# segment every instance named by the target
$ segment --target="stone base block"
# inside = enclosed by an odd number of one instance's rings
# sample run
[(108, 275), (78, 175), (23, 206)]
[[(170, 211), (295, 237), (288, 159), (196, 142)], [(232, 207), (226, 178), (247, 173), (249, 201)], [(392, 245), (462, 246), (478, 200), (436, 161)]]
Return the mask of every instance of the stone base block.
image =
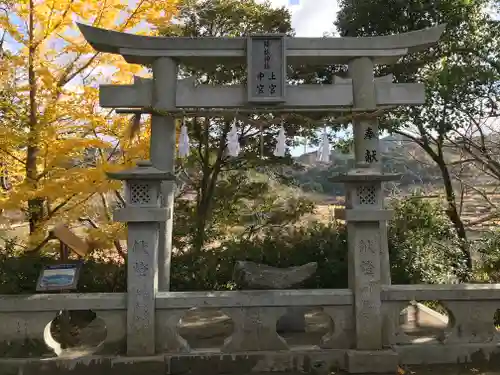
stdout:
[(400, 362), (406, 365), (421, 365), (469, 363), (477, 364), (488, 363), (495, 363), (500, 364), (500, 347), (495, 343), (463, 343), (465, 344), (447, 345), (438, 344), (416, 345), (409, 345), (395, 346), (394, 350), (398, 352), (400, 358)]
[(293, 373), (298, 373), (314, 375), (327, 375), (345, 367), (345, 350), (339, 349), (322, 350), (310, 349), (311, 350), (277, 351), (268, 351), (225, 354), (204, 351), (171, 355), (166, 354), (147, 357), (95, 356), (76, 358), (50, 358), (8, 359), (0, 358), (0, 375), (135, 375), (139, 374), (170, 375), (217, 375), (221, 374), (234, 375), (260, 375), (264, 373), (288, 374)]
[(397, 353), (391, 350), (370, 351), (356, 350), (348, 350), (346, 354), (345, 362), (347, 371), (352, 374), (365, 374), (370, 373), (374, 374), (379, 373), (397, 373), (398, 367), (398, 362), (399, 358)]

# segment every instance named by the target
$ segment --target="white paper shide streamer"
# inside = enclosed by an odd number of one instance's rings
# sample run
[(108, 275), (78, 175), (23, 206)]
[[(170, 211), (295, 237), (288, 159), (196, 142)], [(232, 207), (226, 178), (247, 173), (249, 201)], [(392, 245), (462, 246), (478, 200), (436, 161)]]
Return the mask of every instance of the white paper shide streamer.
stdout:
[(328, 138), (328, 136), (325, 129), (323, 134), (322, 139), (317, 155), (317, 159), (319, 162), (323, 162), (328, 163), (330, 160), (330, 146)]
[(235, 122), (233, 122), (231, 129), (227, 136), (227, 145), (228, 155), (234, 157), (238, 156), (241, 148), (240, 147), (238, 134)]
[(188, 131), (186, 126), (184, 122), (181, 127), (181, 130), (179, 138), (178, 153), (179, 157), (184, 158), (190, 155), (190, 149)]
[(279, 157), (283, 157), (285, 156), (286, 148), (286, 138), (284, 126), (282, 125), (278, 135), (277, 142), (274, 152), (274, 156)]

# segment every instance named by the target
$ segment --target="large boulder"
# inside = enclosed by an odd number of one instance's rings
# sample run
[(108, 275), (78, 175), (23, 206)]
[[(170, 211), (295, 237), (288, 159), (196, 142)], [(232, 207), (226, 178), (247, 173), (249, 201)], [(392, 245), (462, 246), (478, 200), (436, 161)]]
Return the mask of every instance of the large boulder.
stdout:
[[(286, 289), (300, 284), (312, 276), (317, 271), (317, 262), (312, 262), (301, 266), (285, 268), (278, 268), (249, 261), (238, 261), (235, 266), (234, 271), (234, 279), (246, 288), (253, 289)], [(306, 327), (305, 317), (304, 315), (308, 309), (303, 307), (289, 307), (285, 315), (281, 317), (277, 323), (277, 332), (304, 332)]]
[(301, 266), (285, 268), (278, 268), (249, 261), (238, 261), (235, 266), (234, 273), (234, 278), (246, 287), (254, 289), (286, 289), (300, 284), (304, 281), (312, 276), (317, 271), (317, 262), (312, 262)]

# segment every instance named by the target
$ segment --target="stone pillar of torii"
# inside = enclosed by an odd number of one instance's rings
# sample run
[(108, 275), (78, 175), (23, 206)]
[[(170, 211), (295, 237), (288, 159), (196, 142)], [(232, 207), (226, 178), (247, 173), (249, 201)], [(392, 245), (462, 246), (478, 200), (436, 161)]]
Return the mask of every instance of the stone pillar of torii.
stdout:
[[(150, 113), (152, 117), (150, 152), (152, 165), (160, 171), (173, 172), (176, 149), (175, 140), (175, 119), (184, 116), (255, 112), (265, 113), (310, 112), (314, 111), (329, 114), (336, 112), (351, 112), (353, 117), (354, 145), (356, 168), (345, 175), (335, 177), (335, 181), (346, 183), (346, 208), (340, 214), (347, 221), (349, 249), (349, 286), (353, 292), (357, 349), (382, 349), (380, 288), (384, 284), (390, 284), (390, 275), (386, 225), (392, 213), (384, 208), (382, 183), (399, 177), (382, 173), (377, 114), (386, 107), (421, 105), (425, 100), (424, 85), (419, 83), (392, 83), (392, 76), (374, 78), (374, 64), (394, 64), (404, 55), (427, 48), (438, 41), (444, 29), (444, 25), (403, 34), (361, 38), (297, 38), (274, 34), (255, 35), (231, 38), (221, 37), (149, 37), (116, 32), (79, 24), (80, 31), (97, 52), (121, 54), (127, 62), (152, 66), (153, 79), (136, 79), (132, 85), (100, 85), (100, 103), (102, 107)], [(247, 85), (196, 85), (193, 78), (178, 80), (178, 64), (205, 67), (220, 64), (247, 65)], [(287, 85), (286, 71), (288, 66), (347, 64), (349, 75), (347, 79), (336, 78), (332, 84)], [(159, 290), (169, 290), (172, 223), (169, 219), (160, 229), (159, 260)], [(174, 183), (166, 180), (161, 187), (162, 205), (171, 211), (173, 207)]]

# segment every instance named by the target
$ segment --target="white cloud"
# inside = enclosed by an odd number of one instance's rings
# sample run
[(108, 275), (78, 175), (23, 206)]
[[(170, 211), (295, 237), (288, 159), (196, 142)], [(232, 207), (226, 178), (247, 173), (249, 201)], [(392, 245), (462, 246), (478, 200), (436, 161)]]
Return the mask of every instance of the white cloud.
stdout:
[[(325, 32), (331, 32), (335, 30), (333, 23), (336, 19), (338, 8), (337, 1), (333, 0), (269, 0), (273, 7), (279, 7), (286, 6), (290, 11), (292, 15), (292, 26), (294, 29), (297, 37), (322, 37)], [(295, 146), (290, 151), (293, 156), (298, 156), (305, 152), (315, 151), (316, 147)], [(267, 0), (256, 0), (262, 3)], [(299, 5), (290, 5), (297, 3)]]
[[(333, 0), (269, 0), (274, 7), (286, 6), (292, 12), (292, 25), (295, 30), (298, 37), (321, 37), (326, 32), (330, 32), (334, 31), (333, 21), (335, 21), (338, 10), (337, 1)], [(298, 2), (298, 5), (289, 5), (297, 2)], [(260, 2), (264, 2), (266, 0), (259, 0)]]

